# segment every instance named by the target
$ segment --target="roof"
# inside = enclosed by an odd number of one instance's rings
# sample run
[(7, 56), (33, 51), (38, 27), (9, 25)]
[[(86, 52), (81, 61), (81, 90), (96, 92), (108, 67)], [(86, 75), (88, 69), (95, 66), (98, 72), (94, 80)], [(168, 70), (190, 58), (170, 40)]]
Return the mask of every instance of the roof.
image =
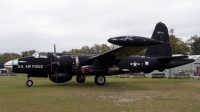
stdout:
[[(188, 55), (188, 58), (191, 59), (195, 59), (195, 60), (199, 58), (200, 56), (200, 55)], [(183, 54), (173, 54), (173, 56), (183, 56)]]
[(195, 60), (199, 58), (200, 56), (200, 55), (189, 55), (189, 59), (195, 59)]
[(8, 70), (5, 68), (0, 68), (0, 70)]

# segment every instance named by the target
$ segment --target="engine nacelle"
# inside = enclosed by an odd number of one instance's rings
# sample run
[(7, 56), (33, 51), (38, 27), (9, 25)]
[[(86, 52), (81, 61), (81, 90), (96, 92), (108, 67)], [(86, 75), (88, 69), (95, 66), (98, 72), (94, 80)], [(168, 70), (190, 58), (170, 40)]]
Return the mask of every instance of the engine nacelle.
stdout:
[(95, 74), (96, 75), (107, 75), (107, 74), (111, 75), (116, 73), (119, 72), (119, 68), (117, 67), (107, 67), (99, 66), (89, 65), (87, 66), (82, 66), (81, 69), (82, 73), (85, 74), (91, 75)]
[(64, 69), (69, 70), (74, 69), (78, 69), (79, 67), (80, 62), (79, 61), (79, 57), (76, 55), (63, 55), (65, 56), (61, 56), (58, 60), (60, 64), (59, 70), (60, 69)]
[(57, 75), (55, 74), (50, 75), (49, 78), (52, 82), (59, 83), (63, 83), (71, 80), (72, 79), (72, 75), (64, 73), (57, 73)]

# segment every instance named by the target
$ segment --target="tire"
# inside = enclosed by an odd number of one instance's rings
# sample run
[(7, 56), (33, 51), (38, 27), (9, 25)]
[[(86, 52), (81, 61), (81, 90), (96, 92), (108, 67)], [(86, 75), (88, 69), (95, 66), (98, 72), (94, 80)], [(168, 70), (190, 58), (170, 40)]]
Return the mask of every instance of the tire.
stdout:
[(76, 80), (78, 83), (84, 83), (85, 81), (85, 76), (83, 75), (77, 75)]
[(99, 75), (97, 77), (96, 75), (94, 81), (96, 85), (101, 86), (105, 84), (106, 80), (105, 76)]
[(26, 84), (29, 88), (30, 87), (33, 85), (33, 81), (31, 80), (27, 80)]

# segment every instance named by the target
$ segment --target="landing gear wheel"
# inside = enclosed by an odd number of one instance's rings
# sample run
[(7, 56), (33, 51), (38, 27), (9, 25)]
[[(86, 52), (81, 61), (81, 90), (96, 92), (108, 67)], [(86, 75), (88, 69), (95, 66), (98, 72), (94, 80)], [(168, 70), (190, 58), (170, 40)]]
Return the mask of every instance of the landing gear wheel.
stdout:
[(27, 80), (26, 84), (29, 88), (30, 87), (33, 85), (33, 81), (31, 80)]
[(78, 83), (84, 83), (85, 81), (85, 76), (83, 75), (77, 75), (76, 80)]
[(97, 77), (96, 75), (94, 80), (96, 85), (101, 86), (105, 84), (106, 80), (105, 76), (98, 75)]

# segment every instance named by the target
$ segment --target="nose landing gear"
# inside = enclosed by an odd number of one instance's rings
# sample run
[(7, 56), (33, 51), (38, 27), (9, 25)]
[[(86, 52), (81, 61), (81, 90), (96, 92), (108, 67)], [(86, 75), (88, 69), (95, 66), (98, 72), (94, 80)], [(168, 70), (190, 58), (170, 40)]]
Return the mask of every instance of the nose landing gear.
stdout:
[(30, 87), (33, 85), (33, 81), (28, 79), (26, 82), (26, 84), (29, 88)]
[(26, 84), (29, 88), (30, 87), (33, 85), (33, 81), (29, 79), (29, 75), (27, 75), (28, 81), (27, 79)]

